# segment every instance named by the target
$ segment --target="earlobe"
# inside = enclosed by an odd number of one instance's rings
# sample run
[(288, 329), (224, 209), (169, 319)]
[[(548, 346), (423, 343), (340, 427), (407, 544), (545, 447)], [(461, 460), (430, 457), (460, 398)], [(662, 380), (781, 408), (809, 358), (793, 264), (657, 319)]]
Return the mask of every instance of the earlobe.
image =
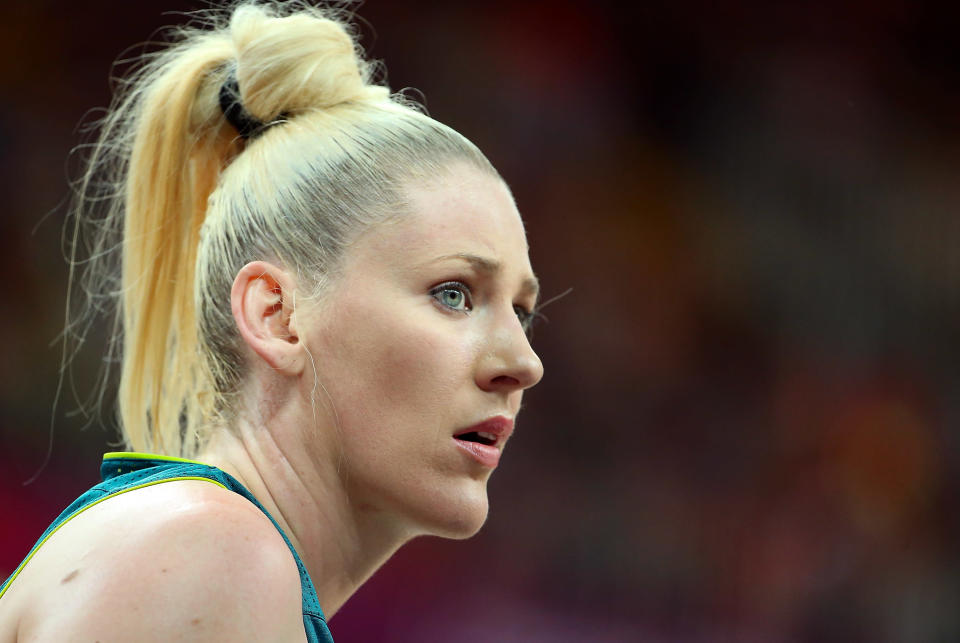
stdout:
[(303, 369), (303, 353), (296, 327), (294, 303), (295, 282), (287, 272), (275, 265), (264, 261), (255, 261), (245, 265), (236, 275), (231, 292), (231, 308), (240, 334), (246, 344), (273, 370), (290, 375), (298, 375)]

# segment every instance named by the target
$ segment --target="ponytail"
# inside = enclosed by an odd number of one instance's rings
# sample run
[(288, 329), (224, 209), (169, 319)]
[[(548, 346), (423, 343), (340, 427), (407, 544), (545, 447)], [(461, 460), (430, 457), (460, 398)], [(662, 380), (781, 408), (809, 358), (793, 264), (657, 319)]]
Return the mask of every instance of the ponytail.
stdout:
[(124, 241), (121, 284), (124, 337), (118, 408), (129, 445), (136, 450), (180, 453), (183, 439), (180, 428), (190, 431), (204, 418), (204, 402), (209, 400), (211, 386), (205, 377), (198, 349), (193, 288), (197, 249), (207, 201), (235, 145), (216, 112), (218, 105), (210, 100), (217, 68), (222, 67), (231, 53), (228, 40), (209, 38), (161, 66), (139, 102), (125, 192)]

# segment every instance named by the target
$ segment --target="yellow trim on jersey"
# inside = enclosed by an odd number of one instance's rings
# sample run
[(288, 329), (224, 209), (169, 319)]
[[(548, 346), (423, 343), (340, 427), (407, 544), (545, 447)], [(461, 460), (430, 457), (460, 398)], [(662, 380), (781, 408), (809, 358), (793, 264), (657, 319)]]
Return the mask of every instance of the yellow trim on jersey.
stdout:
[[(199, 476), (183, 476), (148, 482), (108, 494), (87, 505), (83, 506), (60, 523), (38, 543), (36, 544), (10, 577), (0, 594), (0, 599), (12, 585), (18, 575), (40, 548), (44, 544), (65, 524), (88, 509), (104, 501), (127, 492), (163, 483), (184, 480), (196, 480), (209, 482), (226, 489), (228, 488), (219, 481)], [(129, 456), (129, 453), (108, 453), (103, 457), (114, 456)], [(147, 454), (132, 454), (143, 458)], [(174, 459), (178, 461), (193, 462), (188, 460)], [(149, 456), (152, 458), (157, 456)]]
[(184, 463), (199, 464), (207, 464), (199, 461), (171, 456), (156, 454), (137, 452), (108, 452), (103, 455), (103, 460), (122, 459), (143, 459), (158, 460)]

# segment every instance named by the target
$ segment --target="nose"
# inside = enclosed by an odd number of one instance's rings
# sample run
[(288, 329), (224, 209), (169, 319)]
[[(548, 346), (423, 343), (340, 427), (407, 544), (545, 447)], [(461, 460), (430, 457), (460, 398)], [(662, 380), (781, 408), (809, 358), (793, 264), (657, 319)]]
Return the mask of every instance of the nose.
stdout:
[(485, 391), (495, 391), (510, 392), (527, 389), (537, 384), (543, 376), (543, 364), (531, 345), (527, 336), (519, 320), (511, 310), (509, 317), (511, 321), (497, 324), (488, 337), (488, 342), (477, 371), (477, 385)]

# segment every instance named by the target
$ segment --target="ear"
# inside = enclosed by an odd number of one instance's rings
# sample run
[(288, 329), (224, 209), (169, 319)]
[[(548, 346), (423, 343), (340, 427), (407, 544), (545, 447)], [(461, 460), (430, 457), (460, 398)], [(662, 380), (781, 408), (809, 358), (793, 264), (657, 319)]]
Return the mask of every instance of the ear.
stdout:
[(236, 275), (231, 292), (231, 302), (232, 312), (240, 333), (246, 344), (274, 370), (287, 375), (299, 375), (303, 368), (304, 360), (294, 313), (294, 296), (295, 280), (284, 270), (266, 261), (256, 261), (246, 264)]

